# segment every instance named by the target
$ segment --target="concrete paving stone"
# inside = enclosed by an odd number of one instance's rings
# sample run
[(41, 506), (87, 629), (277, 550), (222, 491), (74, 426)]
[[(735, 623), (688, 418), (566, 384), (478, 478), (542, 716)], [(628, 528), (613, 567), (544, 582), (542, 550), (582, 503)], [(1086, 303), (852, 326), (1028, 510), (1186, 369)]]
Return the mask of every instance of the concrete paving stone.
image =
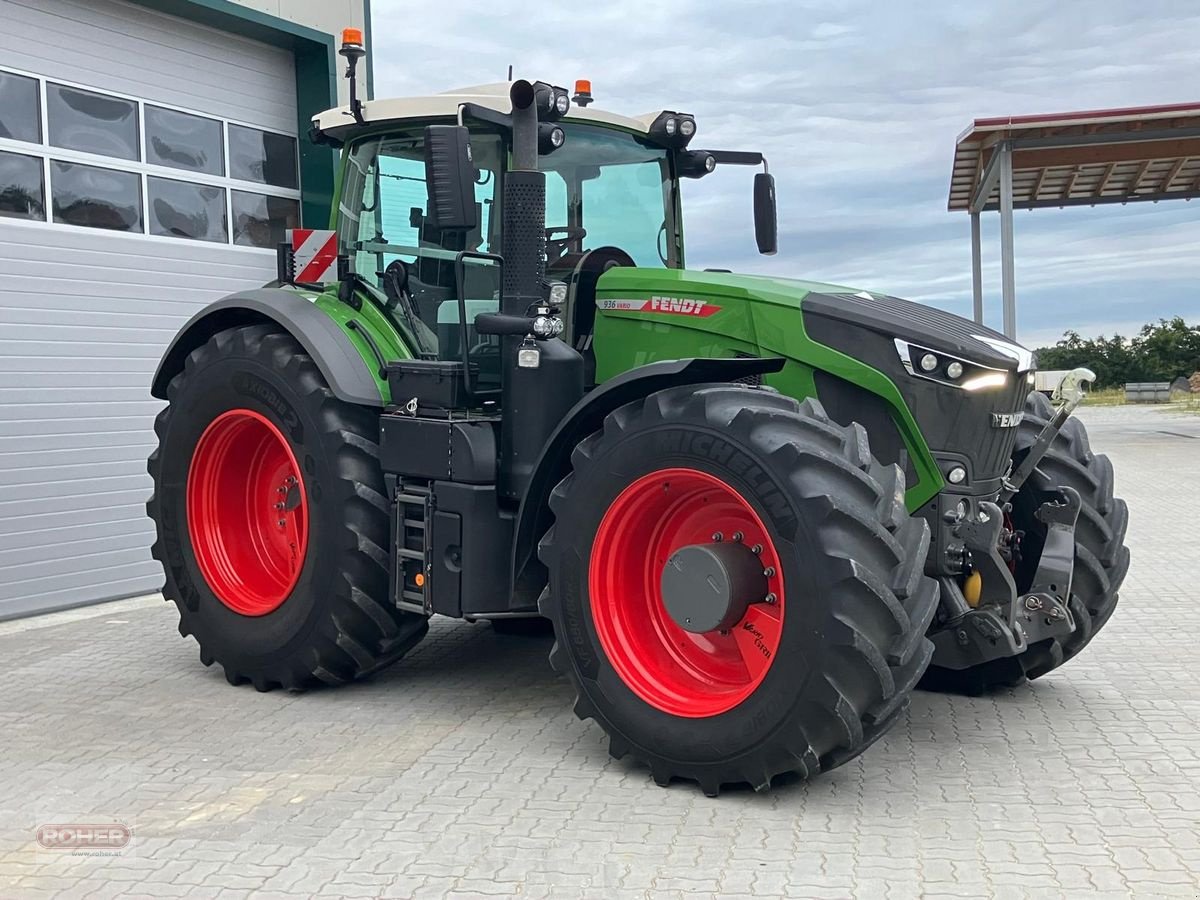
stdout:
[[(229, 688), (218, 668), (202, 668), (194, 643), (177, 638), (173, 605), (141, 599), (0, 625), (0, 658), (6, 659), (6, 689), (0, 697), (0, 896), (254, 898), (516, 896), (524, 898), (827, 897), (896, 900), (913, 897), (1197, 897), (1200, 893), (1200, 662), (1194, 650), (1200, 626), (1200, 556), (1180, 548), (1200, 505), (1200, 478), (1188, 478), (1200, 448), (1200, 417), (1178, 417), (1150, 408), (1084, 409), (1094, 449), (1113, 458), (1119, 494), (1130, 502), (1133, 564), (1113, 620), (1084, 653), (1044, 679), (977, 699), (917, 693), (895, 728), (859, 759), (810, 783), (790, 781), (764, 795), (731, 790), (713, 801), (686, 784), (657, 789), (642, 766), (608, 758), (606, 737), (570, 713), (571, 688), (545, 664), (550, 640), (503, 637), (487, 626), (434, 620), (429, 638), (397, 665), (356, 686), (297, 695)], [(122, 857), (58, 857), (34, 848), (37, 825), (82, 817), (131, 824), (135, 839)]]

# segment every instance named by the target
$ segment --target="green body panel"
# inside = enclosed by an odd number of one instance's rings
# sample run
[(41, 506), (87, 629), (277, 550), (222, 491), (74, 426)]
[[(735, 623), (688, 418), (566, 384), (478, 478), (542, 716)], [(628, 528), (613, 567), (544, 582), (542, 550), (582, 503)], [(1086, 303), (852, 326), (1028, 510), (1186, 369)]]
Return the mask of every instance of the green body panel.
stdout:
[[(357, 310), (338, 300), (338, 285), (332, 284), (322, 293), (303, 292), (323, 311), (335, 321), (347, 339), (363, 359), (379, 390), (382, 403), (386, 405), (391, 402), (390, 390), (386, 378), (380, 375), (378, 360), (360, 329), (368, 332), (387, 361), (412, 359), (414, 355), (404, 338), (383, 311), (360, 293), (361, 308)], [(348, 327), (351, 320), (357, 323), (357, 328)]]
[[(729, 357), (741, 354), (782, 357), (788, 361), (780, 372), (765, 377), (766, 383), (795, 398), (816, 397), (814, 370), (824, 370), (881, 397), (888, 404), (918, 477), (905, 496), (911, 511), (934, 497), (945, 484), (917, 423), (896, 385), (880, 371), (808, 337), (801, 312), (804, 298), (810, 292), (854, 292), (848, 288), (777, 278), (670, 269), (614, 268), (601, 277), (597, 289), (598, 310), (594, 338), (598, 383), (629, 369), (655, 361), (695, 357)], [(705, 302), (697, 315), (697, 304), (686, 304), (682, 310), (661, 312), (650, 309), (605, 308), (607, 302), (633, 301), (634, 306), (657, 297)], [(712, 312), (707, 304), (720, 308)]]

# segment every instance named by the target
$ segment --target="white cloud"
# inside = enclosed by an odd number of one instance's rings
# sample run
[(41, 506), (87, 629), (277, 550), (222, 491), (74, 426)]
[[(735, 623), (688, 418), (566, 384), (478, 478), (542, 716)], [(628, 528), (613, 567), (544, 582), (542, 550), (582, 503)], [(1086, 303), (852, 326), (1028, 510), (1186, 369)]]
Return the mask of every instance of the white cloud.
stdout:
[[(935, 303), (961, 313), (970, 311), (969, 222), (945, 209), (954, 138), (976, 117), (1197, 100), (1194, 48), (1184, 37), (1200, 31), (1200, 6), (1163, 0), (986, 4), (931, 0), (923, 4), (882, 4), (866, 0), (726, 3), (675, 1), (542, 4), (373, 0), (376, 91), (380, 96), (426, 93), (503, 78), (510, 63), (519, 74), (571, 85), (578, 76), (592, 79), (598, 105), (628, 114), (666, 107), (695, 112), (702, 146), (764, 150), (780, 185), (781, 250), (774, 259), (756, 256), (750, 231), (750, 173), (726, 169), (685, 189), (690, 263), (849, 283)], [(1017, 277), (1021, 335), (1031, 342), (1071, 326), (1089, 334), (1176, 313), (1200, 320), (1197, 207), (1175, 202), (1155, 206), (1035, 211), (1016, 219)], [(994, 215), (985, 228), (989, 309), (999, 313)]]

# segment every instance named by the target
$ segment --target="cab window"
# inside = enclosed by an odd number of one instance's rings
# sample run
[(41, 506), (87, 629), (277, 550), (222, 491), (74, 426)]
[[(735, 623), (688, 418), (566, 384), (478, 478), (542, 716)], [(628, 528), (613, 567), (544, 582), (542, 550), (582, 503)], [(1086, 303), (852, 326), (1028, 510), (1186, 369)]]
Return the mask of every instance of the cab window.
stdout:
[[(339, 214), (340, 251), (350, 257), (355, 272), (399, 305), (410, 304), (416, 316), (434, 336), (452, 315), (458, 324), (454, 260), (458, 251), (498, 252), (503, 145), (498, 134), (472, 134), (472, 153), (477, 170), (475, 190), (479, 226), (469, 232), (438, 230), (429, 221), (423, 133), (418, 129), (411, 133), (372, 138), (359, 142), (350, 151)], [(499, 287), (496, 266), (468, 265), (464, 292), (471, 312), (497, 308)], [(405, 265), (404, 297), (396, 297), (395, 266), (397, 260)]]

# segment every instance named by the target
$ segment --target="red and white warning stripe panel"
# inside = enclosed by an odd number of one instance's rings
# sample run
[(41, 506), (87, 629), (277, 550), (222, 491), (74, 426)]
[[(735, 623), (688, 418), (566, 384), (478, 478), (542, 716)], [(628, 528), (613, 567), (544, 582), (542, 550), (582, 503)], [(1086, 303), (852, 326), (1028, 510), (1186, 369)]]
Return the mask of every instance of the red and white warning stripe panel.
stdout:
[(645, 299), (619, 299), (598, 301), (599, 308), (603, 310), (620, 311), (646, 312), (697, 317), (708, 317), (720, 311), (721, 306), (697, 299), (655, 296)]
[(292, 247), (293, 261), (295, 274), (294, 281), (301, 284), (317, 284), (337, 280), (337, 241), (336, 232), (331, 230), (297, 229), (289, 229), (286, 236)]

